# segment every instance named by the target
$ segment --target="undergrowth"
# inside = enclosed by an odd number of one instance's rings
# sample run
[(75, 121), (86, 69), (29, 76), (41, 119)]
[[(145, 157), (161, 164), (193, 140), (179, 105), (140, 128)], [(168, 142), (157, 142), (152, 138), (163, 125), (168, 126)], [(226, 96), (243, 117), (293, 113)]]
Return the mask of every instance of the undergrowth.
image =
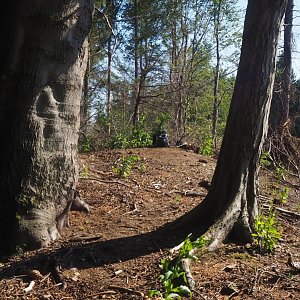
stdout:
[(126, 178), (131, 174), (133, 168), (136, 167), (137, 167), (140, 172), (141, 170), (141, 172), (145, 170), (145, 165), (143, 164), (139, 164), (141, 165), (137, 166), (138, 162), (142, 160), (141, 159), (139, 156), (135, 155), (131, 155), (127, 156), (124, 156), (120, 159), (118, 163), (112, 166), (112, 168), (113, 172), (119, 176), (119, 177)]
[(157, 296), (161, 299), (165, 300), (176, 299), (181, 299), (182, 296), (192, 297), (192, 292), (189, 286), (187, 278), (185, 271), (182, 266), (182, 259), (190, 259), (196, 261), (199, 259), (192, 252), (193, 249), (201, 249), (208, 245), (209, 241), (205, 238), (201, 237), (194, 241), (191, 241), (190, 236), (190, 234), (183, 242), (178, 255), (174, 259), (166, 258), (162, 259), (160, 265), (159, 265), (162, 270), (159, 278), (162, 284), (164, 291), (156, 290), (149, 290), (149, 297)]
[(272, 253), (277, 245), (278, 241), (281, 237), (279, 230), (279, 225), (276, 216), (276, 212), (272, 206), (271, 206), (269, 210), (267, 215), (260, 213), (255, 221), (254, 226), (254, 232), (252, 236), (254, 240), (254, 244), (258, 247), (259, 251), (264, 254), (267, 253)]

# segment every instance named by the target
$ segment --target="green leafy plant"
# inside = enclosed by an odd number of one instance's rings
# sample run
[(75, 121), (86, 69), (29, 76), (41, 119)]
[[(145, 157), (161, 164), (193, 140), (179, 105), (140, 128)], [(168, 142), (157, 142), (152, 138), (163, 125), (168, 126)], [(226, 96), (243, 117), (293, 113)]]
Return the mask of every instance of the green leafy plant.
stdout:
[(270, 158), (270, 154), (267, 152), (263, 152), (260, 157), (260, 165), (268, 167), (271, 166), (272, 163)]
[(83, 163), (82, 169), (80, 173), (80, 176), (86, 178), (87, 178), (89, 174), (89, 170), (88, 165), (84, 164)]
[(170, 119), (171, 118), (169, 114), (165, 113), (161, 113), (156, 117), (155, 122), (155, 128), (154, 133), (159, 133), (166, 130), (166, 124)]
[(286, 203), (289, 196), (289, 188), (287, 187), (283, 187), (281, 190), (279, 187), (275, 187), (277, 188), (274, 188), (273, 193), (274, 198), (275, 196), (276, 201), (280, 202), (278, 203), (280, 204), (284, 204)]
[(142, 159), (139, 156), (135, 155), (131, 155), (129, 156), (123, 156), (118, 164), (114, 166), (112, 166), (112, 170), (119, 176), (123, 178), (127, 178), (131, 173), (133, 167), (137, 165), (135, 164)]
[(289, 194), (289, 189), (288, 187), (284, 187), (283, 189), (278, 192), (279, 200), (281, 204), (285, 204), (287, 201)]
[(111, 138), (110, 144), (109, 142), (109, 147), (112, 149), (121, 149), (129, 147), (129, 143), (128, 138), (127, 136), (121, 133), (119, 133), (115, 135)]
[(276, 213), (272, 206), (271, 207), (267, 216), (260, 214), (255, 221), (254, 226), (254, 231), (256, 231), (252, 234), (253, 240), (254, 238), (254, 243), (259, 249), (262, 253), (270, 253), (274, 251), (276, 244), (277, 246), (278, 240), (282, 237), (278, 229), (278, 226), (276, 218)]
[(133, 130), (131, 135), (129, 139), (129, 143), (132, 148), (142, 147), (146, 147), (152, 145), (152, 138), (151, 134), (146, 131), (146, 121), (145, 116), (141, 116), (141, 117), (137, 125), (136, 126)]
[(146, 127), (146, 121), (144, 116), (142, 116), (139, 121), (135, 128), (134, 127), (131, 131), (129, 128), (128, 132), (132, 132), (128, 134), (122, 133), (118, 133), (113, 136), (110, 141), (109, 146), (112, 150), (113, 149), (132, 148), (145, 147), (152, 145), (152, 138), (151, 134), (147, 132)]
[(142, 129), (138, 128), (136, 128), (135, 130), (134, 128), (132, 135), (131, 135), (129, 143), (132, 148), (146, 147), (152, 145), (152, 139), (151, 135)]
[(140, 165), (139, 163), (138, 170), (140, 173), (145, 173), (147, 168), (146, 169), (146, 165), (144, 163), (141, 163)]
[(285, 176), (287, 171), (286, 170), (283, 164), (282, 163), (278, 163), (277, 165), (276, 163), (275, 170), (275, 176), (276, 176), (278, 180), (285, 180)]
[(209, 241), (203, 237), (198, 238), (196, 241), (191, 241), (190, 234), (184, 241), (180, 249), (179, 254), (175, 258), (171, 259), (164, 258), (161, 261), (160, 267), (162, 271), (159, 277), (165, 291), (153, 290), (149, 291), (149, 297), (158, 296), (162, 299), (168, 300), (173, 299), (181, 299), (181, 296), (185, 296), (192, 297), (192, 293), (188, 285), (186, 274), (181, 264), (182, 259), (187, 259), (197, 260), (197, 257), (190, 252), (195, 248), (200, 249), (207, 245), (208, 245)]
[(206, 156), (212, 156), (213, 154), (213, 140), (211, 135), (209, 134), (204, 137), (200, 148), (200, 152), (199, 153)]
[(82, 142), (81, 147), (81, 151), (84, 152), (89, 152), (93, 149), (92, 144), (92, 138), (88, 136), (85, 136), (84, 140)]
[(181, 202), (182, 200), (182, 196), (180, 195), (176, 195), (175, 198), (176, 203), (177, 202)]
[(195, 260), (199, 259), (195, 256), (190, 254), (193, 249), (198, 248), (196, 249), (201, 249), (208, 245), (210, 241), (204, 237), (202, 236), (193, 241), (190, 239), (191, 235), (190, 233), (184, 241), (181, 248), (178, 256), (180, 260), (184, 258), (187, 258)]

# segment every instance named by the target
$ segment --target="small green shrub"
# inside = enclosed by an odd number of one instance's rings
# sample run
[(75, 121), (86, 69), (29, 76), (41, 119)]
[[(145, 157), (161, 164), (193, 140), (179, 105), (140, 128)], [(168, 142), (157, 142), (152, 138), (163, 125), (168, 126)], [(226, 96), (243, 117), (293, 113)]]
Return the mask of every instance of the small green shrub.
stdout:
[(165, 131), (166, 131), (166, 123), (170, 120), (171, 116), (169, 114), (165, 113), (161, 113), (156, 117), (155, 122), (155, 126), (154, 133)]
[(278, 163), (277, 165), (276, 163), (275, 170), (275, 176), (276, 176), (278, 180), (285, 180), (285, 176), (287, 171), (286, 170), (283, 164), (282, 163)]
[(270, 158), (270, 154), (267, 152), (263, 152), (260, 157), (260, 165), (267, 167), (271, 166), (272, 163)]
[(80, 173), (80, 176), (86, 178), (88, 177), (89, 173), (89, 169), (88, 165), (84, 164), (83, 163), (82, 169)]
[(142, 129), (137, 128), (135, 129), (134, 129), (132, 134), (130, 137), (129, 143), (130, 147), (135, 148), (145, 147), (153, 145), (152, 144), (152, 138), (150, 134)]
[(287, 202), (289, 195), (289, 188), (287, 187), (283, 187), (282, 189), (278, 187), (276, 187), (275, 189), (274, 187), (273, 194), (275, 198), (279, 203), (280, 204), (285, 204)]
[(128, 138), (126, 135), (119, 133), (113, 136), (110, 141), (109, 146), (112, 149), (121, 149), (129, 147), (129, 143)]
[(164, 289), (164, 293), (158, 290), (153, 290), (149, 291), (149, 297), (158, 296), (162, 299), (166, 300), (175, 299), (181, 299), (181, 296), (185, 296), (192, 297), (192, 293), (188, 286), (188, 284), (185, 272), (181, 264), (182, 259), (187, 259), (197, 260), (197, 257), (191, 254), (191, 250), (195, 248), (200, 249), (208, 245), (209, 241), (203, 237), (198, 238), (196, 241), (190, 241), (190, 234), (184, 241), (179, 253), (173, 260), (165, 258), (161, 260), (160, 269), (161, 267), (162, 271), (159, 277)]
[(92, 138), (88, 136), (86, 136), (82, 142), (81, 147), (81, 152), (88, 152), (92, 151), (93, 148), (92, 143)]
[(113, 136), (110, 141), (109, 146), (112, 149), (135, 148), (151, 146), (152, 144), (152, 138), (151, 134), (147, 132), (146, 127), (146, 122), (144, 117), (142, 116), (136, 127), (131, 130), (129, 129), (127, 134), (122, 133), (118, 133)]
[(254, 226), (254, 231), (256, 231), (252, 234), (253, 240), (254, 238), (254, 243), (259, 249), (262, 253), (270, 253), (274, 251), (276, 244), (277, 246), (278, 240), (282, 237), (278, 229), (278, 226), (276, 218), (276, 214), (275, 210), (271, 207), (267, 216), (260, 214), (255, 221)]
[(287, 187), (285, 187), (279, 192), (280, 202), (284, 204), (286, 203), (289, 196), (289, 188)]
[(141, 158), (139, 156), (135, 155), (132, 155), (128, 156), (123, 156), (119, 164), (115, 166), (112, 166), (112, 170), (119, 176), (123, 178), (127, 178), (131, 173), (132, 169)]
[(131, 147), (134, 148), (151, 146), (152, 144), (152, 138), (151, 134), (147, 132), (146, 127), (146, 120), (145, 116), (142, 115), (136, 126), (133, 130), (131, 136), (130, 134), (129, 142)]
[(201, 145), (199, 153), (202, 155), (208, 156), (212, 156), (213, 154), (213, 140), (211, 135), (206, 135), (203, 140)]
[(191, 250), (196, 249), (194, 248), (201, 249), (205, 247), (209, 244), (210, 241), (204, 237), (202, 236), (195, 240), (196, 241), (191, 241), (190, 236), (191, 238), (191, 234), (189, 235), (188, 235), (183, 244), (181, 248), (180, 247), (179, 259), (187, 258), (195, 260), (199, 259), (197, 257), (190, 254)]

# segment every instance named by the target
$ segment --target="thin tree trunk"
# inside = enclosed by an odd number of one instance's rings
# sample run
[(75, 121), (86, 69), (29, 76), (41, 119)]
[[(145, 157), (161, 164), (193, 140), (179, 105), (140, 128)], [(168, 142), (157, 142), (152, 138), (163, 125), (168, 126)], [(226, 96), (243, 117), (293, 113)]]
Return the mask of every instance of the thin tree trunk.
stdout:
[(112, 57), (111, 40), (112, 36), (110, 33), (108, 44), (107, 63), (107, 69), (108, 67), (107, 74), (107, 121), (108, 119), (107, 128), (107, 133), (109, 137), (111, 133), (111, 128), (112, 112), (111, 93), (111, 85), (112, 65)]
[(141, 99), (140, 96), (139, 72), (139, 44), (140, 46), (139, 39), (139, 28), (138, 7), (138, 0), (134, 0), (134, 91), (133, 116), (132, 123), (133, 121), (133, 126), (136, 126), (139, 119), (139, 108)]
[(221, 0), (219, 0), (217, 4), (217, 7), (213, 8), (215, 9), (214, 16), (214, 32), (216, 43), (216, 65), (215, 69), (214, 86), (214, 100), (213, 111), (213, 115), (212, 122), (213, 120), (212, 129), (212, 137), (215, 149), (216, 147), (216, 142), (217, 126), (219, 111), (219, 89), (220, 67), (220, 55), (219, 34), (220, 16), (221, 4)]
[(175, 138), (176, 142), (179, 142), (177, 128), (178, 128), (177, 123), (177, 114), (178, 114), (177, 110), (178, 108), (176, 104), (177, 100), (177, 96), (178, 92), (177, 93), (178, 85), (177, 81), (178, 75), (178, 51), (177, 38), (177, 34), (176, 21), (174, 20), (172, 24), (171, 35), (172, 42), (171, 55), (170, 79), (170, 84), (171, 88), (174, 93), (175, 98), (173, 102), (174, 104), (174, 114), (173, 131), (173, 135)]
[(282, 111), (280, 120), (279, 131), (281, 135), (287, 127), (289, 116), (289, 107), (291, 96), (291, 70), (292, 60), (291, 56), (292, 52), (292, 32), (293, 18), (293, 14), (294, 0), (288, 0), (287, 8), (285, 13), (284, 26), (284, 42), (283, 73), (282, 84), (283, 82), (281, 97)]
[[(76, 162), (78, 133), (80, 122), (80, 100), (88, 54), (87, 36), (89, 31), (94, 1), (90, 0), (74, 0), (56, 1), (48, 0), (41, 3), (34, 1), (15, 1), (10, 4), (3, 3), (1, 12), (2, 16), (1, 20), (6, 26), (1, 28), (1, 38), (8, 42), (3, 43), (0, 52), (1, 91), (0, 130), (1, 145), (0, 150), (0, 220), (1, 250), (9, 251), (16, 247), (33, 248), (41, 247), (58, 238), (67, 221), (67, 214), (73, 202), (78, 175)], [(1, 59), (4, 54), (6, 59)]]
[(218, 162), (213, 178), (211, 188), (206, 198), (194, 209), (170, 225), (169, 229), (186, 233), (192, 232), (197, 235), (205, 234), (211, 240), (210, 249), (218, 247), (230, 233), (235, 233), (238, 239), (244, 242), (251, 241), (252, 226), (258, 211), (257, 204), (257, 185), (258, 161), (266, 134), (275, 73), (275, 60), (281, 24), (287, 1), (249, 0), (247, 10), (243, 38), (243, 43), (237, 77), (226, 128)]
[(88, 59), (87, 66), (84, 78), (83, 91), (83, 96), (81, 101), (80, 120), (80, 131), (84, 133), (85, 135), (87, 132), (88, 123), (89, 117), (89, 107), (90, 103), (89, 88), (89, 83), (90, 63), (90, 53), (88, 53)]
[(113, 29), (114, 31), (115, 8), (114, 1), (112, 0), (107, 1), (108, 16), (107, 20), (109, 29), (110, 30), (108, 39), (107, 52), (107, 121), (108, 119), (107, 127), (107, 133), (109, 137), (111, 133), (112, 117), (112, 105), (111, 92), (112, 86), (111, 82), (112, 72), (112, 62), (113, 54), (112, 43), (112, 39), (114, 34)]

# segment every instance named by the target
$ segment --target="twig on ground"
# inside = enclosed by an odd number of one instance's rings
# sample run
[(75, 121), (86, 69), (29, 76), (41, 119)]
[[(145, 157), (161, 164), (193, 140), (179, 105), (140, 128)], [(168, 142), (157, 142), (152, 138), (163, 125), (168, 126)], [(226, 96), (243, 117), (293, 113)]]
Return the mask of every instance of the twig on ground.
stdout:
[[(300, 214), (299, 214), (295, 212), (291, 211), (281, 208), (274, 206), (273, 206), (276, 210), (280, 212), (288, 215), (294, 218), (300, 219)], [(266, 204), (261, 205), (264, 207), (262, 208), (270, 209), (271, 206)]]
[(119, 290), (117, 291), (131, 293), (138, 295), (142, 297), (144, 297), (144, 293), (139, 291), (128, 288), (117, 286), (112, 285), (107, 287), (110, 289)]
[(107, 294), (116, 294), (116, 291), (110, 290), (106, 290), (108, 291), (104, 291), (96, 293), (89, 295), (87, 295), (81, 298), (79, 298), (79, 300), (83, 300), (96, 297), (99, 296)]
[(33, 281), (31, 281), (29, 285), (27, 285), (29, 286), (25, 288), (24, 291), (26, 293), (30, 293), (28, 292), (32, 291), (33, 288), (35, 284), (35, 283), (34, 279)]
[(120, 181), (116, 180), (105, 180), (95, 177), (90, 176), (88, 177), (79, 177), (80, 180), (93, 180), (101, 183), (114, 184), (119, 184), (130, 188), (134, 188), (132, 186)]
[(129, 178), (129, 180), (136, 184), (139, 188), (141, 187), (138, 181), (132, 178)]
[(184, 196), (199, 197), (197, 196), (203, 197), (207, 195), (207, 193), (203, 192), (199, 192), (191, 190), (181, 191), (177, 190), (173, 190), (168, 193), (176, 193), (181, 195)]
[(83, 241), (87, 242), (87, 241), (89, 242), (101, 239), (103, 238), (103, 235), (99, 234), (101, 235), (91, 236), (78, 236), (72, 237), (68, 240), (71, 242), (79, 242)]
[(207, 300), (205, 299), (208, 299), (204, 297), (201, 293), (196, 290), (192, 291), (196, 294), (201, 297), (201, 299)]
[(106, 172), (102, 171), (96, 170), (92, 168), (89, 168), (90, 171), (98, 174), (106, 176), (109, 175), (114, 175), (114, 173), (113, 172), (109, 172), (105, 171)]
[(108, 211), (107, 213), (110, 214), (112, 211), (117, 210), (122, 207), (120, 206), (115, 206), (115, 207)]
[(138, 208), (136, 204), (137, 203), (133, 203), (133, 209), (131, 211), (127, 212), (126, 212), (122, 215), (128, 214), (132, 214), (138, 211)]

